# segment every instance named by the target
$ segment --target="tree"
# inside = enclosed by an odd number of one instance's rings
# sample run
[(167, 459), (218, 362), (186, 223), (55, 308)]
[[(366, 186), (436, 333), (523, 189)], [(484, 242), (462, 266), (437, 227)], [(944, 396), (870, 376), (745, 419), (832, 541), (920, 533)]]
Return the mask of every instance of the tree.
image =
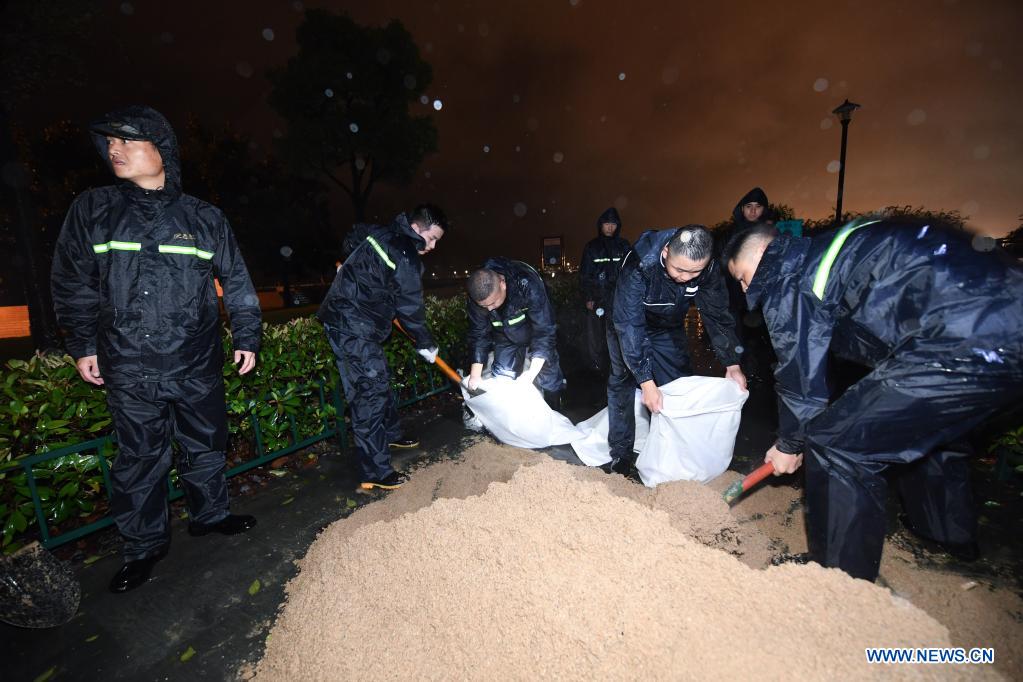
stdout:
[(309, 9), (296, 33), (299, 50), (284, 69), (269, 74), (274, 87), (268, 101), (286, 121), (289, 128), (282, 145), (286, 157), (299, 170), (311, 169), (342, 189), (350, 197), (357, 220), (364, 220), (368, 199), (376, 183), (407, 184), (426, 155), (437, 150), (437, 132), (429, 115), (414, 116), (409, 108), (419, 100), (432, 80), (432, 69), (421, 57), (411, 36), (399, 21), (393, 20), (383, 28), (359, 26), (350, 17), (319, 9)]

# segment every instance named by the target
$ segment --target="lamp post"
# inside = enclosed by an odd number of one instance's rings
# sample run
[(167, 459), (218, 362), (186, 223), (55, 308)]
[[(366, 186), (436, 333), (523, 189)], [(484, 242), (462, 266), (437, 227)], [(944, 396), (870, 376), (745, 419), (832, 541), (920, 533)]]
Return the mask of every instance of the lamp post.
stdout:
[(847, 132), (853, 111), (861, 106), (846, 99), (841, 105), (834, 109), (832, 113), (838, 116), (842, 127), (840, 158), (840, 165), (839, 172), (835, 223), (841, 223), (844, 184), (844, 179), (846, 163)]
[(283, 259), (283, 269), (282, 298), (284, 307), (291, 307), (293, 303), (290, 288), (290, 280), (289, 276), (290, 264), (290, 259), (293, 253), (293, 249), (290, 246), (286, 245), (281, 247), (279, 251)]

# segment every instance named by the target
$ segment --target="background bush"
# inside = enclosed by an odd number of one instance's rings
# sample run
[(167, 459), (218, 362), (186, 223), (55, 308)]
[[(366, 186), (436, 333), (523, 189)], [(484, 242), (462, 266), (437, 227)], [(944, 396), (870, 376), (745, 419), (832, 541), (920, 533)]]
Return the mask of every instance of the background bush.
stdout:
[[(26, 473), (10, 464), (18, 459), (111, 435), (112, 427), (104, 391), (80, 379), (74, 361), (67, 355), (37, 355), (28, 360), (9, 360), (0, 374), (4, 396), (0, 402), (0, 498), (0, 546), (11, 552), (36, 533), (34, 514)], [(273, 452), (292, 444), (291, 420), (301, 440), (322, 431), (324, 419), (335, 416), (329, 393), (339, 385), (336, 367), (321, 324), (311, 316), (282, 324), (264, 325), (262, 345), (255, 371), (241, 378), (232, 362), (231, 334), (225, 331), (223, 346), (225, 355), (224, 376), (231, 449), (254, 455), (254, 447), (238, 447), (241, 442), (255, 445), (251, 415), (258, 419), (264, 452)], [(99, 456), (112, 460), (117, 446), (54, 458), (33, 467), (44, 514), (53, 532), (89, 522), (106, 512), (106, 496)], [(443, 356), (453, 367), (463, 366), (466, 357), (465, 338), (468, 323), (464, 298), (439, 299), (427, 297), (427, 318)], [(448, 380), (416, 355), (412, 342), (396, 331), (385, 345), (395, 392), (406, 398), (423, 391), (431, 372), (438, 387)], [(319, 406), (318, 382), (328, 391), (326, 407)]]

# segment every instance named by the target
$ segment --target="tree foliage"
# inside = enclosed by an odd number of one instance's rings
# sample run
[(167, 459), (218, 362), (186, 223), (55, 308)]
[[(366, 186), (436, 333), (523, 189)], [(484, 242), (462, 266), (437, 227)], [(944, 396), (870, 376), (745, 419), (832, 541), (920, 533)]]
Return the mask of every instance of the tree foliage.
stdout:
[(397, 19), (382, 27), (362, 27), (349, 17), (318, 9), (309, 9), (296, 34), (299, 50), (284, 69), (269, 74), (274, 86), (268, 101), (286, 121), (289, 129), (281, 147), (296, 168), (320, 174), (349, 195), (358, 220), (364, 219), (368, 198), (377, 183), (407, 184), (426, 155), (437, 150), (437, 131), (429, 115), (414, 115), (411, 111), (432, 81), (432, 68), (422, 60), (410, 34)]

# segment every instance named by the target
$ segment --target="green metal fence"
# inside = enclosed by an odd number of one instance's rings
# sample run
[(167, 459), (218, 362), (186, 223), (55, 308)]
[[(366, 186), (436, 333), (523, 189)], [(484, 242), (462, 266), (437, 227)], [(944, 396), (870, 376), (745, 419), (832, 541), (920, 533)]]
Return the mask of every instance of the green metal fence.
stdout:
[[(9, 474), (20, 469), (24, 471), (33, 506), (41, 544), (49, 550), (112, 525), (114, 521), (109, 515), (68, 531), (52, 534), (39, 493), (37, 467), (42, 464), (75, 457), (96, 458), (102, 474), (106, 496), (109, 502), (113, 490), (110, 475), (110, 462), (117, 439), (111, 435), (18, 459), (0, 468), (0, 473)], [(334, 407), (334, 417), (324, 416), (321, 430), (314, 434), (302, 436), (293, 414), (286, 415), (289, 423), (289, 445), (269, 452), (264, 446), (264, 435), (258, 414), (260, 406), (267, 404), (267, 399), (251, 405), (245, 419), (251, 427), (255, 457), (227, 470), (226, 477), (235, 476), (330, 438), (337, 438), (339, 448), (343, 453), (347, 448), (347, 425), (345, 417), (345, 403), (335, 380), (333, 389), (328, 388), (322, 380), (299, 387), (302, 392), (311, 391), (316, 397), (318, 411), (323, 411), (328, 404)], [(396, 373), (398, 387), (395, 391), (395, 399), (399, 409), (451, 389), (451, 384), (433, 367), (424, 367), (413, 359), (406, 367)], [(169, 500), (176, 500), (185, 494), (173, 484), (173, 475), (168, 478)]]

